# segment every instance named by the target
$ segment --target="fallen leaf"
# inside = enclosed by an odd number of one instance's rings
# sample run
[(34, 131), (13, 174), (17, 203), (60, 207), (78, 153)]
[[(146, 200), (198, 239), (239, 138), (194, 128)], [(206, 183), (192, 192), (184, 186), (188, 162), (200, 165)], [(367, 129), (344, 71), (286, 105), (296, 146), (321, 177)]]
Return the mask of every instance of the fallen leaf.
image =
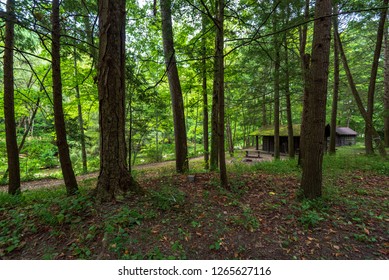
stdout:
[(381, 249), (383, 250), (378, 250), (379, 252), (385, 255), (389, 255), (389, 249)]
[(271, 192), (269, 192), (269, 195), (275, 195), (277, 193)]
[(369, 230), (366, 228), (364, 228), (364, 232), (368, 235), (370, 234)]
[(340, 247), (336, 245), (333, 245), (333, 249), (334, 247), (337, 251), (338, 249), (339, 251)]

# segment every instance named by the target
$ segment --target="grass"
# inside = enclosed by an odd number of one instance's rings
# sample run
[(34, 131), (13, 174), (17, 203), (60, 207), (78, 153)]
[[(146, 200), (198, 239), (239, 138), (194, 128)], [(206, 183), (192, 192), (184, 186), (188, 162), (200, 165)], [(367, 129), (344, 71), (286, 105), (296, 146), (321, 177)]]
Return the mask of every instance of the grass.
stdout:
[(67, 197), (64, 188), (44, 189), (23, 192), (22, 196), (10, 196), (0, 191), (0, 258), (5, 259), (249, 259), (387, 259), (389, 250), (388, 238), (389, 232), (388, 223), (389, 163), (376, 156), (364, 156), (362, 148), (346, 147), (338, 150), (335, 156), (326, 155), (324, 159), (324, 184), (323, 197), (315, 200), (298, 200), (300, 170), (297, 166), (297, 160), (284, 160), (247, 165), (236, 161), (228, 166), (231, 191), (220, 188), (218, 174), (204, 172), (201, 160), (196, 161), (192, 166), (191, 174), (196, 174), (196, 182), (188, 183), (186, 175), (174, 175), (174, 165), (137, 170), (136, 178), (148, 192), (143, 196), (124, 196), (114, 204), (96, 204), (89, 191), (96, 185), (96, 179), (84, 180), (80, 186), (80, 194), (74, 197)]

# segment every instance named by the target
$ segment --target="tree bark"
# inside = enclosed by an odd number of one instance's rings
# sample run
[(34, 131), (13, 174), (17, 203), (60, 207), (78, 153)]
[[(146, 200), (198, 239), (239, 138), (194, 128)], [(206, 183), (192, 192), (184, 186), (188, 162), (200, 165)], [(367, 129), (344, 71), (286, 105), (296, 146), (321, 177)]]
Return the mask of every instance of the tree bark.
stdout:
[(206, 54), (207, 56), (206, 49), (206, 40), (205, 36), (207, 21), (207, 17), (203, 13), (202, 18), (202, 30), (203, 34), (202, 41), (202, 78), (202, 84), (203, 106), (203, 137), (204, 155), (204, 159), (205, 169), (208, 170), (209, 168), (209, 126), (208, 105), (207, 82), (207, 75)]
[(58, 150), (61, 167), (66, 189), (68, 195), (75, 195), (78, 191), (78, 187), (70, 158), (69, 149), (66, 136), (66, 131), (62, 100), (62, 81), (61, 77), (60, 52), (60, 5), (59, 0), (53, 0), (52, 3), (52, 69), (53, 91), (54, 117), (56, 135), (56, 139)]
[[(336, 131), (337, 121), (338, 101), (339, 95), (340, 73), (339, 66), (340, 62), (339, 57), (339, 53), (337, 41), (337, 37), (334, 35), (334, 81), (333, 90), (332, 109), (331, 116), (330, 135), (329, 154), (335, 154), (336, 150)], [(334, 16), (333, 19), (334, 34), (338, 33), (338, 17)], [(338, 7), (336, 2), (333, 8), (334, 15), (338, 15)]]
[(218, 130), (219, 108), (219, 104), (217, 92), (216, 93), (214, 89), (212, 94), (211, 123), (211, 140), (210, 161), (210, 170), (213, 171), (217, 170), (219, 161), (218, 152)]
[(174, 124), (175, 142), (176, 164), (176, 171), (180, 174), (189, 170), (188, 155), (187, 141), (185, 121), (183, 100), (181, 88), (176, 61), (174, 46), (171, 10), (171, 0), (160, 0), (162, 21), (162, 31), (164, 55), (167, 72), (169, 83), (172, 105)]
[(311, 80), (308, 89), (308, 97), (307, 108), (309, 119), (306, 120), (305, 129), (302, 133), (305, 139), (304, 144), (304, 158), (301, 183), (305, 198), (313, 199), (321, 196), (322, 192), (322, 165), (324, 150), (324, 137), (326, 114), (326, 104), (328, 76), (329, 60), (331, 36), (331, 10), (331, 0), (317, 0), (315, 7), (315, 17), (313, 37), (312, 50), (312, 56), (311, 65), (309, 71)]
[(384, 143), (386, 148), (389, 148), (389, 38), (389, 34), (388, 27), (385, 27), (384, 38), (384, 95), (383, 99), (384, 107)]
[(13, 58), (14, 54), (13, 50), (14, 48), (14, 23), (15, 19), (14, 12), (14, 0), (7, 0), (6, 7), (7, 16), (5, 26), (5, 38), (4, 61), (4, 116), (5, 120), (6, 142), (7, 155), (9, 176), (8, 193), (12, 195), (19, 194), (20, 192), (20, 174), (19, 151), (17, 141), (15, 117), (14, 94), (14, 75), (13, 70), (14, 66), (14, 62)]
[(100, 146), (100, 172), (98, 180), (96, 192), (97, 200), (101, 202), (115, 200), (117, 195), (129, 191), (141, 191), (138, 184), (135, 182), (127, 168), (126, 155), (125, 126), (125, 17), (125, 0), (109, 1), (111, 0), (99, 0), (99, 14), (100, 18), (99, 27), (100, 40), (99, 45), (99, 67), (98, 82), (99, 104)]
[[(311, 59), (310, 55), (305, 53), (306, 49), (307, 40), (307, 36), (308, 28), (306, 23), (301, 30), (300, 28), (300, 47), (299, 51), (300, 55), (303, 83), (304, 84), (303, 93), (303, 106), (301, 127), (300, 148), (298, 160), (298, 165), (303, 165), (304, 151), (305, 139), (304, 135), (305, 127), (309, 119), (308, 102), (308, 88), (310, 87), (310, 83), (309, 70)], [(310, 0), (306, 0), (305, 4), (304, 17), (305, 21), (309, 21), (309, 15), (310, 7), (309, 9)]]
[(216, 26), (215, 56), (215, 63), (213, 91), (213, 95), (217, 96), (218, 102), (218, 114), (219, 112), (217, 129), (218, 135), (218, 150), (219, 162), (220, 176), (221, 186), (228, 189), (228, 181), (226, 168), (225, 151), (225, 116), (224, 93), (224, 0), (218, 0), (216, 4), (217, 4), (217, 15), (215, 20)]
[[(381, 13), (379, 24), (377, 33), (376, 44), (372, 66), (371, 70), (369, 86), (368, 91), (367, 115), (369, 122), (373, 123), (374, 105), (375, 92), (376, 80), (380, 56), (382, 45), (384, 31), (387, 14), (387, 8), (384, 8)], [(373, 145), (373, 133), (369, 125), (365, 125), (365, 144), (366, 154), (374, 154)], [(383, 7), (387, 7), (388, 4), (389, 0), (383, 0)]]
[[(288, 152), (289, 158), (295, 158), (294, 137), (293, 125), (292, 110), (291, 102), (290, 83), (289, 64), (288, 45), (287, 34), (285, 34), (284, 39), (285, 62), (285, 87), (286, 109), (287, 120), (288, 132)], [(287, 13), (287, 18), (289, 18), (289, 7)]]
[[(278, 35), (276, 34), (277, 30), (277, 13), (275, 9), (273, 16), (273, 32), (277, 35), (273, 35), (274, 59), (274, 158), (279, 160), (280, 156), (280, 44), (278, 39)], [(274, 1), (273, 5), (274, 5), (276, 9), (276, 2)]]

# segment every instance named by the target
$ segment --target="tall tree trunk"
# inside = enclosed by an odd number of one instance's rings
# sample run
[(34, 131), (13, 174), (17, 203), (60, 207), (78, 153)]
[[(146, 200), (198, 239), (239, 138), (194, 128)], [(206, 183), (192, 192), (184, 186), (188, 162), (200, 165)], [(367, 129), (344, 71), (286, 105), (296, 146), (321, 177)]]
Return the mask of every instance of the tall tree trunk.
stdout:
[(304, 192), (304, 196), (310, 199), (320, 197), (322, 193), (322, 165), (324, 150), (324, 137), (326, 114), (326, 107), (327, 89), (329, 60), (331, 36), (331, 17), (327, 16), (331, 14), (332, 10), (331, 5), (331, 0), (317, 0), (315, 8), (315, 17), (313, 37), (312, 50), (312, 59), (310, 69), (310, 77), (311, 81), (308, 88), (308, 115), (310, 116), (305, 125), (302, 135), (305, 139), (303, 149), (304, 158), (301, 183), (301, 187)]
[[(291, 98), (290, 87), (289, 60), (288, 49), (288, 45), (287, 34), (285, 34), (284, 39), (285, 61), (285, 87), (286, 109), (287, 120), (288, 132), (288, 152), (289, 158), (295, 158), (294, 137), (293, 124), (292, 113)], [(289, 18), (289, 9), (288, 7), (287, 18)]]
[(217, 15), (215, 20), (216, 26), (215, 56), (215, 63), (213, 91), (213, 95), (218, 97), (218, 113), (219, 113), (217, 130), (218, 134), (218, 145), (219, 163), (221, 186), (228, 189), (228, 181), (226, 168), (225, 149), (225, 116), (224, 93), (224, 0), (219, 0), (216, 2), (217, 6)]
[(54, 114), (54, 119), (58, 150), (61, 167), (66, 189), (68, 195), (75, 195), (78, 191), (78, 187), (74, 172), (72, 167), (72, 163), (70, 159), (69, 148), (66, 136), (66, 129), (63, 109), (62, 100), (62, 85), (60, 61), (60, 9), (60, 5), (59, 0), (52, 0), (52, 69), (53, 92)]
[[(339, 94), (340, 74), (339, 65), (340, 67), (339, 53), (337, 41), (337, 37), (334, 36), (334, 81), (333, 90), (332, 109), (331, 116), (330, 135), (329, 154), (335, 154), (336, 150), (336, 135), (337, 117), (337, 113)], [(334, 14), (333, 21), (334, 34), (338, 33), (338, 17), (336, 16), (338, 13), (338, 4), (334, 2), (333, 11)]]
[[(373, 123), (374, 105), (374, 101), (376, 81), (380, 55), (381, 51), (384, 31), (386, 18), (387, 14), (387, 8), (384, 8), (381, 13), (379, 24), (377, 33), (376, 44), (372, 66), (371, 71), (368, 92), (367, 115), (369, 122)], [(373, 145), (373, 137), (372, 132), (369, 126), (365, 124), (365, 144), (366, 154), (374, 154)], [(389, 0), (383, 0), (383, 7), (387, 7), (388, 4)]]
[[(280, 159), (280, 44), (278, 39), (278, 35), (274, 35), (273, 38), (273, 45), (275, 53), (274, 64), (275, 64), (274, 69), (274, 159)], [(273, 14), (273, 32), (276, 34), (277, 28), (277, 14), (276, 9)], [(276, 8), (277, 3), (274, 0), (273, 6)]]
[[(306, 23), (300, 30), (300, 46), (299, 50), (300, 56), (300, 61), (301, 65), (303, 82), (304, 86), (303, 91), (303, 107), (301, 127), (300, 148), (298, 160), (298, 165), (303, 165), (304, 151), (305, 139), (302, 133), (305, 129), (305, 126), (309, 119), (308, 102), (308, 89), (310, 86), (309, 70), (310, 64), (310, 59), (311, 61), (310, 55), (305, 53), (306, 51), (307, 37), (308, 27)], [(304, 18), (306, 22), (309, 20), (309, 16), (310, 8), (309, 9), (310, 0), (306, 0), (305, 3)]]
[(384, 63), (385, 67), (384, 76), (384, 136), (385, 146), (389, 148), (389, 41), (388, 37), (389, 35), (388, 28), (386, 28), (385, 31), (385, 54)]
[(216, 93), (214, 89), (212, 94), (211, 123), (211, 140), (210, 161), (210, 170), (213, 171), (217, 170), (219, 161), (218, 152), (218, 143), (219, 139), (218, 134), (218, 130), (219, 108), (219, 104), (217, 92)]
[(189, 170), (187, 140), (185, 122), (183, 99), (176, 61), (173, 37), (173, 33), (171, 13), (171, 0), (160, 0), (162, 21), (162, 31), (164, 55), (167, 72), (169, 83), (172, 105), (174, 124), (175, 142), (176, 164), (176, 171), (180, 174)]
[(376, 144), (378, 148), (380, 155), (384, 158), (386, 158), (386, 153), (385, 146), (379, 135), (373, 125), (368, 116), (365, 108), (356, 87), (348, 63), (339, 34), (340, 33), (336, 32), (337, 41), (339, 49), (340, 56), (344, 67), (350, 88), (355, 100), (360, 113), (364, 120), (366, 124), (372, 132), (373, 137)]
[(106, 0), (99, 0), (99, 14), (100, 18), (99, 27), (99, 68), (98, 81), (99, 103), (100, 147), (100, 172), (98, 180), (96, 192), (97, 200), (101, 202), (114, 200), (118, 194), (131, 190), (136, 191), (140, 191), (138, 184), (135, 182), (127, 168), (126, 155), (125, 126), (125, 21), (126, 17), (125, 12), (125, 0), (118, 0), (114, 1)]
[(8, 193), (12, 195), (20, 193), (20, 173), (19, 152), (17, 142), (14, 101), (14, 72), (13, 74), (14, 62), (13, 58), (14, 52), (14, 23), (15, 19), (14, 10), (14, 0), (7, 0), (6, 7), (7, 16), (5, 26), (5, 39), (4, 62), (4, 112), (6, 136), (6, 144), (9, 176)]
[(206, 57), (207, 53), (205, 33), (206, 33), (207, 20), (207, 16), (203, 14), (202, 17), (202, 31), (203, 35), (201, 45), (202, 43), (202, 70), (201, 68), (202, 76), (202, 84), (203, 106), (203, 139), (204, 153), (204, 157), (205, 169), (208, 170), (209, 168), (209, 126), (208, 105), (207, 82), (207, 72)]
[(77, 101), (78, 117), (78, 121), (80, 128), (80, 137), (81, 149), (82, 157), (83, 173), (87, 173), (87, 159), (86, 146), (84, 128), (84, 122), (82, 114), (82, 107), (80, 97), (80, 90), (78, 82), (78, 71), (77, 58), (77, 54), (76, 47), (74, 47), (74, 72), (76, 83), (75, 88)]

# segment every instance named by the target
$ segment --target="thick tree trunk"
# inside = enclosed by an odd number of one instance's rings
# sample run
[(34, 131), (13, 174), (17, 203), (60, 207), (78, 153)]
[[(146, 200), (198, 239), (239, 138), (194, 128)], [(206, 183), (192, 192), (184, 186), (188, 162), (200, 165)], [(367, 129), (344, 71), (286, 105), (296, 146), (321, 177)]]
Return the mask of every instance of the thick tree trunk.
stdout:
[(203, 106), (203, 137), (204, 155), (204, 159), (205, 169), (208, 170), (209, 168), (209, 126), (208, 105), (207, 82), (207, 75), (206, 54), (207, 56), (206, 49), (206, 39), (204, 35), (206, 31), (207, 19), (206, 15), (202, 15), (202, 30), (203, 34), (202, 41), (202, 83)]
[[(339, 57), (339, 53), (337, 41), (337, 37), (334, 35), (334, 81), (333, 90), (332, 109), (331, 116), (330, 135), (329, 154), (335, 154), (336, 150), (336, 134), (338, 103), (340, 76), (339, 66), (340, 62)], [(334, 15), (333, 20), (334, 34), (338, 33), (338, 18)], [(338, 14), (338, 4), (334, 4), (333, 13), (336, 15)]]
[(188, 157), (187, 140), (185, 122), (183, 99), (176, 62), (174, 46), (173, 35), (171, 12), (171, 0), (160, 0), (162, 21), (162, 31), (164, 55), (167, 72), (169, 83), (172, 105), (174, 124), (175, 142), (176, 164), (176, 172), (182, 173), (189, 170)]
[(348, 63), (339, 34), (340, 33), (336, 32), (337, 41), (339, 49), (340, 56), (344, 67), (350, 88), (356, 102), (358, 108), (362, 117), (363, 117), (366, 124), (372, 132), (373, 137), (376, 144), (378, 148), (379, 152), (382, 157), (386, 158), (386, 152), (384, 143), (381, 141), (380, 137), (369, 118), (365, 108), (356, 87)]
[(225, 116), (224, 93), (224, 0), (217, 0), (217, 16), (215, 20), (216, 26), (215, 56), (215, 63), (213, 91), (213, 95), (218, 97), (218, 114), (219, 112), (217, 129), (218, 135), (218, 147), (219, 163), (221, 186), (228, 189), (228, 181), (226, 168), (225, 151)]
[(388, 27), (385, 27), (384, 36), (384, 68), (384, 96), (383, 100), (384, 106), (384, 139), (385, 147), (389, 148), (389, 34)]
[(304, 157), (301, 184), (305, 197), (312, 199), (322, 196), (322, 165), (324, 150), (324, 137), (326, 114), (326, 107), (327, 89), (329, 60), (331, 36), (331, 18), (327, 16), (332, 13), (331, 4), (331, 0), (317, 0), (315, 8), (315, 21), (314, 26), (312, 50), (312, 57), (310, 71), (310, 77), (311, 81), (308, 88), (308, 98), (307, 107), (309, 118), (305, 126), (303, 133), (305, 139), (304, 144)]
[(55, 127), (59, 157), (63, 176), (68, 196), (69, 195), (73, 195), (78, 192), (78, 187), (70, 158), (69, 149), (66, 136), (66, 131), (62, 100), (62, 82), (61, 78), (60, 55), (60, 7), (59, 0), (53, 0), (52, 3), (52, 67), (53, 93), (54, 117)]
[(14, 0), (7, 0), (6, 7), (7, 17), (5, 25), (5, 39), (4, 62), (4, 112), (6, 136), (6, 144), (9, 176), (8, 193), (12, 195), (20, 193), (20, 173), (19, 152), (17, 142), (15, 118), (14, 97), (14, 76), (13, 72), (14, 64), (13, 56), (14, 42)]
[[(386, 18), (387, 14), (387, 7), (381, 12), (379, 24), (377, 33), (376, 44), (372, 66), (371, 70), (369, 86), (368, 91), (367, 116), (369, 122), (373, 123), (374, 105), (375, 90), (377, 73), (378, 69), (379, 61), (382, 45), (384, 31)], [(368, 125), (366, 125), (365, 132), (365, 144), (366, 154), (374, 154), (373, 145), (373, 133)], [(389, 0), (383, 0), (383, 7), (386, 7), (388, 4)]]
[(96, 192), (97, 200), (101, 202), (114, 200), (119, 193), (130, 191), (140, 191), (139, 187), (132, 177), (127, 168), (126, 156), (125, 125), (125, 14), (125, 0), (109, 1), (111, 0), (99, 0), (99, 14), (100, 18), (99, 27), (100, 38), (99, 49), (99, 72), (98, 79), (100, 140), (100, 174), (98, 180)]

